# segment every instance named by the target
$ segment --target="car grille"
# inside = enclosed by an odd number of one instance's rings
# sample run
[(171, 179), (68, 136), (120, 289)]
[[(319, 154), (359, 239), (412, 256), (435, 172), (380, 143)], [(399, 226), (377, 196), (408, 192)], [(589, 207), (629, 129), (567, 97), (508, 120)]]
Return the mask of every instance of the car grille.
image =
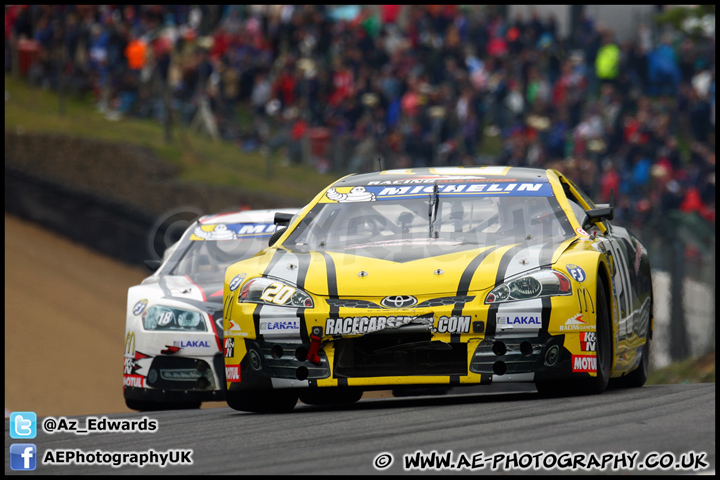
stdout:
[[(471, 359), (470, 370), (475, 373), (486, 374), (493, 374), (495, 364), (499, 361), (504, 362), (507, 369), (504, 374), (514, 374), (534, 372), (542, 368), (542, 355), (546, 350), (547, 339), (535, 337), (520, 337), (506, 338), (498, 336), (482, 341), (477, 347)], [(500, 340), (505, 344), (506, 353), (499, 355), (492, 350), (495, 340)], [(531, 347), (523, 355), (521, 346), (524, 342)]]
[(212, 390), (216, 388), (211, 369), (207, 362), (203, 360), (183, 357), (158, 356), (154, 358), (150, 367), (146, 381), (147, 385), (154, 388), (172, 390)]
[[(330, 377), (330, 370), (326, 354), (321, 349), (318, 353), (321, 362), (318, 366), (306, 361), (307, 353), (307, 348), (303, 345), (291, 344), (267, 343), (262, 346), (263, 356), (272, 373), (274, 378), (296, 379), (297, 371), (298, 367), (306, 367), (308, 373), (307, 378), (312, 379), (318, 379)], [(298, 358), (298, 352), (303, 349), (305, 353)]]
[(384, 376), (452, 375), (467, 375), (467, 347), (465, 343), (454, 344), (431, 340), (431, 332), (418, 332), (408, 333), (398, 332), (398, 334), (388, 335), (369, 334), (361, 337), (349, 339), (340, 339), (335, 341), (335, 376), (341, 378)]

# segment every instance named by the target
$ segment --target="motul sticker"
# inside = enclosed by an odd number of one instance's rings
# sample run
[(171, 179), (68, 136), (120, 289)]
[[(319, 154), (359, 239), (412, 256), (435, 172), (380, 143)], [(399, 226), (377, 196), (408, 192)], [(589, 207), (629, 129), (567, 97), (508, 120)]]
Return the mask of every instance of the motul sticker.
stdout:
[(144, 388), (144, 377), (139, 375), (125, 375), (123, 380), (124, 386), (135, 387), (140, 388)]
[(571, 362), (572, 360), (572, 372), (597, 372), (597, 357), (594, 355), (572, 355)]
[(240, 373), (240, 365), (226, 365), (225, 367), (226, 377), (227, 382), (241, 382)]

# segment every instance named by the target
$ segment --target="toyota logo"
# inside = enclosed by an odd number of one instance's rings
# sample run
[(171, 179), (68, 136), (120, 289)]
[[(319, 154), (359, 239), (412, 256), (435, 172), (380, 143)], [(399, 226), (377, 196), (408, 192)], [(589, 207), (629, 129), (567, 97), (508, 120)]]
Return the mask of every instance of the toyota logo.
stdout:
[(386, 297), (381, 301), (381, 305), (387, 308), (401, 308), (414, 306), (417, 302), (416, 298), (412, 296), (405, 296), (400, 295), (396, 296), (390, 296)]

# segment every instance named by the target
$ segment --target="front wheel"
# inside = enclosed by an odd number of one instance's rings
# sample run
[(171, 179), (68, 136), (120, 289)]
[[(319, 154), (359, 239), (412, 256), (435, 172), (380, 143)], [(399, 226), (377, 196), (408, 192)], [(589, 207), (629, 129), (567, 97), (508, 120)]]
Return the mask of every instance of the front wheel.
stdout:
[(613, 345), (612, 332), (610, 324), (610, 310), (604, 285), (598, 277), (597, 296), (597, 319), (596, 323), (597, 341), (596, 360), (597, 376), (586, 379), (562, 382), (558, 381), (550, 381), (536, 382), (537, 391), (544, 395), (557, 396), (598, 394), (603, 392), (608, 387), (613, 356)]
[(257, 413), (286, 413), (292, 411), (298, 400), (298, 394), (291, 390), (262, 390), (258, 391), (226, 391), (226, 400), (229, 406), (236, 410)]

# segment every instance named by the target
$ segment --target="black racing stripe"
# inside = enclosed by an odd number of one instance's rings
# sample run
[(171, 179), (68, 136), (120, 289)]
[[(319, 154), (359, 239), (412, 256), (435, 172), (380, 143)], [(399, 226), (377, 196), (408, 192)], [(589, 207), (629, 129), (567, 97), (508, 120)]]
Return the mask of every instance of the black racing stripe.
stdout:
[[(526, 244), (518, 244), (506, 251), (499, 262), (494, 285), (499, 285), (504, 282), (510, 261), (514, 258), (517, 253), (526, 248)], [(495, 335), (496, 329), (498, 305), (493, 303), (488, 310), (488, 316), (486, 328), (486, 337)]]
[(542, 310), (541, 315), (542, 329), (545, 333), (549, 330), (549, 326), (551, 315), (552, 306), (551, 297), (543, 297), (541, 301), (542, 303)]
[[(253, 321), (255, 329), (256, 334), (256, 338), (258, 341), (262, 341), (263, 337), (260, 333), (260, 326), (261, 312), (263, 305), (259, 304), (255, 308), (253, 312)], [(277, 249), (274, 254), (267, 266), (262, 276), (267, 276), (268, 274), (280, 260), (280, 258), (287, 252), (282, 249)]]
[(261, 312), (263, 305), (261, 304), (257, 304), (253, 312), (253, 320), (256, 336), (257, 341), (262, 341), (263, 337), (260, 333), (260, 324)]
[(451, 375), (449, 378), (449, 384), (452, 385), (460, 385), (460, 376), (458, 375)]
[[(464, 270), (458, 285), (457, 294), (459, 296), (467, 294), (472, 280), (479, 266), (493, 251), (497, 250), (498, 246), (494, 246), (487, 249), (475, 257)], [(452, 316), (460, 316), (466, 303), (456, 302), (452, 312)], [(453, 342), (452, 335), (451, 337), (451, 342)]]
[[(324, 252), (322, 254), (325, 259), (328, 289), (328, 295), (330, 299), (338, 299), (337, 275), (333, 259), (328, 253)], [(336, 302), (330, 302), (330, 317), (337, 317), (339, 314), (339, 307)]]
[(528, 247), (524, 244), (519, 244), (514, 246), (505, 252), (502, 257), (499, 263), (496, 276), (495, 285), (499, 285), (505, 281), (506, 276), (508, 267), (513, 257), (518, 253)]
[[(325, 252), (321, 252), (326, 262), (326, 270), (328, 289), (328, 295), (330, 299), (338, 299), (337, 275), (334, 262), (331, 256)], [(330, 302), (330, 307), (328, 317), (331, 318), (339, 318), (339, 309), (338, 302)], [(335, 359), (334, 363), (331, 368), (332, 376), (336, 371), (336, 363), (339, 355), (335, 355), (334, 359)], [(338, 381), (338, 385), (343, 386), (347, 386), (347, 379), (341, 377)], [(325, 330), (325, 326), (323, 326), (323, 333)]]
[(348, 385), (348, 379), (346, 378), (339, 378), (338, 381), (338, 386), (343, 387), (347, 387)]
[[(299, 289), (304, 290), (304, 287), (310, 263), (310, 254), (297, 254), (298, 262), (298, 274), (297, 285)], [(305, 314), (306, 308), (297, 308), (297, 317), (299, 318), (301, 339), (303, 343), (308, 343), (310, 340), (305, 319)]]
[(487, 321), (485, 328), (485, 338), (487, 338), (495, 335), (496, 331), (497, 318), (498, 306), (497, 304), (491, 304), (488, 310), (488, 314)]
[(487, 249), (475, 257), (467, 266), (462, 275), (458, 286), (457, 293), (458, 296), (467, 294), (473, 277), (478, 267), (487, 256), (499, 248), (499, 246), (495, 246)]
[(310, 263), (310, 255), (312, 255), (308, 253), (306, 254), (296, 254), (298, 261), (298, 273), (297, 286), (301, 289), (305, 289), (305, 283)]

